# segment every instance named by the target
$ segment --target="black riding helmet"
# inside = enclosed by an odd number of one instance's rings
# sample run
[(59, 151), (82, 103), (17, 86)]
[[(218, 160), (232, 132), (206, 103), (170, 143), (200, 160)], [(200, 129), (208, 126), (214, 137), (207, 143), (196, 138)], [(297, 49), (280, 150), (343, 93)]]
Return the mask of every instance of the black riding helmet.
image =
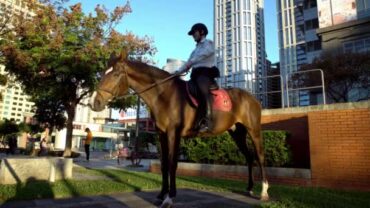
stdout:
[(188, 35), (192, 35), (197, 31), (204, 31), (204, 35), (207, 35), (208, 34), (208, 30), (206, 26), (202, 23), (197, 23), (193, 25), (191, 29), (188, 33)]

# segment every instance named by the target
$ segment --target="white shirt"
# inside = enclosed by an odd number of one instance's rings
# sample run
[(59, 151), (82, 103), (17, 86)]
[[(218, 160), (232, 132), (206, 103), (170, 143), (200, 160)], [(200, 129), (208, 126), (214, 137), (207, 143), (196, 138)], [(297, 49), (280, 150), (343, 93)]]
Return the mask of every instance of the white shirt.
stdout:
[(179, 70), (182, 71), (186, 69), (187, 67), (191, 68), (204, 67), (213, 67), (215, 62), (215, 53), (213, 41), (203, 38), (201, 41), (196, 44), (196, 47), (192, 52), (187, 62), (182, 66), (181, 66)]

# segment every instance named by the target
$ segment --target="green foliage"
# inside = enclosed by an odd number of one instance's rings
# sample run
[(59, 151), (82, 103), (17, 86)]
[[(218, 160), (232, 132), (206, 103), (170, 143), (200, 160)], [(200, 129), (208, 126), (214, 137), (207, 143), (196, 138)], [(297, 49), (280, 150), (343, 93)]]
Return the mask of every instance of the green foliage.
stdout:
[(273, 166), (278, 167), (286, 165), (291, 161), (291, 152), (286, 142), (287, 133), (284, 131), (263, 131), (264, 144), (265, 160), (266, 166)]
[(86, 15), (83, 11), (80, 3), (63, 8), (63, 0), (55, 0), (61, 4), (53, 4), (54, 0), (43, 0), (43, 7), (34, 7), (35, 16), (30, 19), (24, 19), (21, 24), (14, 27), (14, 33), (7, 33), (0, 37), (0, 53), (4, 58), (5, 70), (23, 85), (25, 93), (31, 96), (39, 110), (36, 114), (37, 118), (47, 120), (50, 124), (63, 126), (63, 114), (67, 112), (67, 133), (66, 152), (71, 151), (72, 122), (75, 115), (75, 110), (78, 105), (93, 92), (98, 82), (98, 74), (105, 70), (107, 61), (111, 53), (125, 48), (132, 57), (142, 59), (146, 56), (152, 56), (156, 50), (152, 45), (153, 41), (147, 37), (141, 38), (131, 33), (122, 34), (114, 29), (125, 14), (122, 6), (117, 6), (113, 13), (98, 5), (95, 9), (95, 14)]
[[(246, 164), (245, 157), (242, 155), (234, 141), (228, 133), (217, 136), (208, 138), (200, 138), (198, 137), (190, 139), (183, 139), (181, 143), (181, 153), (190, 161), (198, 163), (223, 164), (238, 165), (242, 165)], [(264, 142), (265, 158), (266, 165), (269, 166), (280, 167), (289, 164), (291, 156), (290, 150), (286, 143), (286, 132), (282, 131), (263, 131)], [(248, 138), (247, 144), (250, 151), (254, 152), (253, 146), (251, 140)]]
[[(302, 71), (314, 69), (322, 69), (324, 74), (324, 81), (326, 93), (328, 97), (331, 100), (335, 102), (346, 102), (351, 101), (350, 94), (355, 90), (362, 90), (362, 94), (357, 92), (358, 95), (357, 100), (365, 100), (369, 98), (370, 94), (369, 78), (370, 76), (370, 53), (323, 53), (310, 64), (302, 65), (300, 69)], [(309, 72), (311, 73), (297, 74), (292, 77), (290, 85), (299, 85), (293, 87), (314, 86), (322, 85), (319, 72)]]
[(17, 124), (13, 121), (7, 120), (8, 119), (4, 120), (0, 125), (0, 135), (4, 135), (2, 136), (13, 134), (17, 134), (19, 132), (19, 128)]
[(224, 164), (245, 164), (245, 159), (237, 148), (236, 144), (231, 138), (228, 133), (224, 133), (224, 134), (213, 137), (207, 138), (199, 138), (199, 137), (192, 139), (183, 139), (181, 144), (181, 148), (182, 152), (185, 156), (187, 158), (191, 161), (199, 163)]
[(119, 109), (120, 111), (124, 111), (129, 108), (132, 107), (134, 107), (137, 103), (137, 96), (129, 96), (124, 98), (118, 99), (114, 99), (110, 102), (108, 103), (108, 107), (116, 109)]

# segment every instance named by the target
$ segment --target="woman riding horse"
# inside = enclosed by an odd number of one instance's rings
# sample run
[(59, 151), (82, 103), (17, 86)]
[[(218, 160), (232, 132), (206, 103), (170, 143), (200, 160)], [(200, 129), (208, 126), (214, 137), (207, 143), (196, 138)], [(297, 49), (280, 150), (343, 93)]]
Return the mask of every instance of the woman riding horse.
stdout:
[[(91, 109), (98, 111), (103, 110), (108, 102), (115, 97), (121, 97), (127, 94), (129, 88), (133, 89), (142, 98), (149, 108), (158, 130), (161, 149), (162, 188), (158, 196), (159, 199), (164, 200), (161, 207), (171, 206), (176, 195), (176, 173), (180, 141), (180, 137), (193, 137), (198, 135), (193, 130), (193, 122), (196, 116), (196, 109), (190, 104), (188, 96), (186, 92), (186, 83), (177, 77), (155, 67), (140, 62), (127, 60), (127, 54), (123, 51), (119, 57), (112, 55), (107, 69), (91, 99)], [(247, 144), (247, 134), (249, 134), (255, 149), (255, 154), (260, 170), (262, 178), (262, 185), (261, 200), (268, 200), (268, 184), (265, 173), (264, 164), (264, 156), (260, 121), (261, 117), (261, 107), (259, 103), (251, 94), (244, 90), (236, 88), (226, 90), (229, 96), (233, 106), (230, 111), (225, 111), (215, 110), (212, 116), (213, 124), (213, 128), (208, 132), (200, 136), (207, 136), (216, 135), (228, 131), (245, 157), (248, 165), (249, 180), (247, 189), (248, 194), (252, 194), (253, 182), (253, 168), (254, 154), (248, 151)]]

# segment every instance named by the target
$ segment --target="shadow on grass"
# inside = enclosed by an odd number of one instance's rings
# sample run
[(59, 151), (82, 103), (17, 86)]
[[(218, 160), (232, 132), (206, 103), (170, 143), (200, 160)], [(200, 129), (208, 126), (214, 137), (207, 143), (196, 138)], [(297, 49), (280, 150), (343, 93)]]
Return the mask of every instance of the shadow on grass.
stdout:
[[(105, 176), (116, 182), (125, 184), (126, 185), (131, 188), (135, 191), (141, 191), (142, 189), (142, 188), (135, 185), (133, 185), (123, 180), (116, 174), (111, 173), (111, 171), (109, 171), (102, 169), (95, 169), (95, 171), (97, 171), (104, 175)], [(126, 171), (125, 174), (127, 174)]]
[[(31, 177), (24, 183), (17, 183), (15, 186), (15, 194), (14, 196), (7, 199), (6, 202), (11, 202), (17, 200), (26, 200), (35, 199), (52, 198), (54, 197), (54, 193), (50, 184), (48, 181), (38, 180), (34, 179), (36, 178)], [(11, 187), (11, 185), (8, 186)]]

